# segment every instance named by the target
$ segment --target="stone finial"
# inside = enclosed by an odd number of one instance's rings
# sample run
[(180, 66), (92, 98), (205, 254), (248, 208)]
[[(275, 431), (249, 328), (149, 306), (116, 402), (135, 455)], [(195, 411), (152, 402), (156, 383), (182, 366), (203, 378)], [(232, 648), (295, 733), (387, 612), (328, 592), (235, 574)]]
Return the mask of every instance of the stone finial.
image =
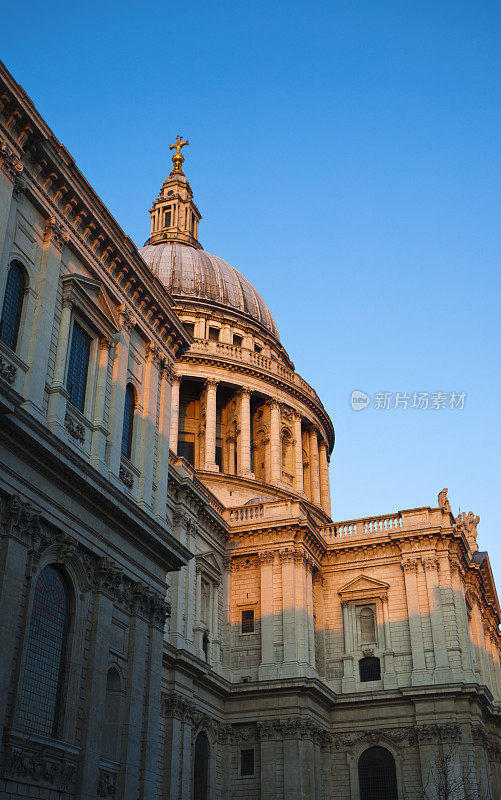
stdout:
[(448, 490), (449, 489), (445, 488), (439, 492), (438, 497), (438, 504), (441, 510), (445, 513), (451, 513), (450, 503), (447, 496)]

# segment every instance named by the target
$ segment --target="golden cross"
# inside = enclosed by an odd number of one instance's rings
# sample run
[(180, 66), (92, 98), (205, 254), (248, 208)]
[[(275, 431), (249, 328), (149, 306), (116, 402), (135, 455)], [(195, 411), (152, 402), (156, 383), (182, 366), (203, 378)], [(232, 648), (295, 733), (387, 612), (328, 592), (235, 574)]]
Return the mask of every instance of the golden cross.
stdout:
[(175, 144), (173, 144), (169, 145), (169, 149), (176, 149), (176, 153), (179, 154), (181, 153), (181, 148), (185, 146), (190, 145), (189, 144), (188, 140), (187, 140), (183, 142), (182, 140), (182, 136), (178, 135)]

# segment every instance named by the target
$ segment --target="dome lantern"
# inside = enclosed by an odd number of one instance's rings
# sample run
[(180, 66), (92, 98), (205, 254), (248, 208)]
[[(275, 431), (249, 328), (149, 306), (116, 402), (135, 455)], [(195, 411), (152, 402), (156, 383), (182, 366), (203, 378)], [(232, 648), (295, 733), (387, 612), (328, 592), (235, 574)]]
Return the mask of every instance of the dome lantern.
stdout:
[(181, 151), (181, 147), (188, 146), (189, 142), (178, 135), (175, 144), (168, 146), (176, 152), (172, 155), (173, 167), (169, 176), (163, 183), (161, 190), (150, 211), (151, 217), (151, 233), (147, 245), (153, 245), (163, 243), (186, 245), (199, 249), (203, 249), (197, 238), (199, 221), (202, 217), (197, 207), (193, 201), (193, 192), (183, 170), (184, 157)]

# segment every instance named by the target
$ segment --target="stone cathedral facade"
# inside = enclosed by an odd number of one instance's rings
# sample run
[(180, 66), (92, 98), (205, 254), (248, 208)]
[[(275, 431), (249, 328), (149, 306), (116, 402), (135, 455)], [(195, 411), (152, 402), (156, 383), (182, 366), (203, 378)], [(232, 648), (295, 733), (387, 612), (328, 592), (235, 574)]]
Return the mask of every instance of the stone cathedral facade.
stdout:
[(173, 145), (173, 167), (151, 209), (151, 236), (140, 250), (121, 229), (19, 85), (0, 64), (0, 770), (0, 798), (161, 800), (495, 800), (501, 796), (501, 730), (500, 609), (487, 554), (477, 548), (477, 516), (452, 514), (445, 489), (434, 504), (365, 519), (331, 521), (329, 461), (334, 445), (333, 425), (314, 389), (295, 370), (268, 308), (254, 287), (233, 266), (204, 251), (198, 239), (201, 216), (183, 170), (183, 140)]

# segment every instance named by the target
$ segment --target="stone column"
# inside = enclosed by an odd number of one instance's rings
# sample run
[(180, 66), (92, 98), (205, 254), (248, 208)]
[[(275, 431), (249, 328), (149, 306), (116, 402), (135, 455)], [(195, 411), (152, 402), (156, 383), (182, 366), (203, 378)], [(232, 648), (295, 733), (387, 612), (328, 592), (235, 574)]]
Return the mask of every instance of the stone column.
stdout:
[(194, 639), (196, 654), (201, 658), (202, 650), (203, 626), (201, 616), (202, 618), (201, 610), (202, 590), (201, 571), (197, 566), (196, 571), (195, 607)]
[[(196, 586), (197, 582), (196, 573), (196, 560), (192, 558), (186, 567), (185, 596), (185, 609), (186, 617), (185, 624), (186, 648), (192, 652), (196, 652), (196, 645), (194, 636), (194, 632), (196, 600)], [(188, 548), (192, 553), (196, 552), (197, 529), (195, 524), (190, 522), (187, 527), (187, 536), (186, 543)]]
[(140, 471), (138, 491), (138, 502), (143, 506), (153, 506), (153, 474), (154, 462), (153, 455), (155, 447), (159, 385), (159, 369), (161, 365), (161, 358), (155, 344), (151, 341), (146, 348), (146, 363), (144, 372), (143, 393), (143, 405), (139, 443), (139, 467)]
[(69, 234), (61, 229), (55, 218), (51, 217), (46, 222), (46, 227), (38, 276), (37, 295), (31, 328), (32, 332), (28, 355), (28, 361), (29, 367), (25, 379), (24, 396), (28, 398), (26, 404), (30, 411), (41, 420), (44, 420), (43, 408), (51, 341), (60, 275), (62, 251), (64, 246), (69, 239)]
[[(165, 613), (167, 607), (159, 600), (154, 610), (149, 616), (148, 643), (145, 694), (142, 706), (144, 717), (142, 740), (142, 751), (140, 779), (140, 791), (137, 796), (145, 798), (153, 798), (157, 795), (158, 787), (158, 767), (159, 753), (158, 744), (160, 736), (160, 717), (162, 666), (163, 638), (166, 620)], [(137, 797), (131, 792), (131, 798)]]
[(312, 571), (313, 567), (311, 563), (307, 563), (306, 568), (306, 591), (307, 613), (308, 639), (309, 664), (316, 670), (316, 655), (315, 640), (314, 617), (313, 577)]
[(260, 795), (260, 800), (276, 800), (283, 795), (278, 795), (277, 788), (277, 765), (279, 762), (277, 751), (279, 743), (277, 740), (277, 734), (274, 728), (267, 728), (265, 722), (260, 729), (260, 760), (261, 764), (260, 773), (261, 778)]
[(172, 380), (171, 399), (170, 439), (170, 449), (177, 454), (178, 446), (179, 414), (180, 386), (181, 378), (174, 376)]
[(321, 507), (330, 518), (331, 512), (330, 485), (329, 478), (328, 453), (328, 441), (322, 440), (319, 446), (319, 466)]
[(383, 684), (384, 688), (397, 688), (397, 680), (394, 665), (394, 657), (391, 638), (391, 630), (389, 614), (388, 595), (384, 594), (381, 598), (383, 617), (384, 643), (385, 647), (384, 660), (384, 665)]
[(236, 445), (235, 440), (232, 436), (227, 438), (228, 463), (228, 474), (233, 475), (235, 474), (235, 449)]
[(240, 412), (240, 435), (238, 440), (239, 450), (237, 458), (238, 468), (238, 473), (243, 477), (255, 478), (251, 470), (251, 428), (250, 403), (251, 391), (244, 387), (239, 390)]
[(297, 659), (303, 665), (308, 663), (308, 638), (307, 615), (307, 604), (305, 574), (306, 568), (302, 553), (297, 552), (295, 555), (295, 578), (296, 586), (295, 590), (296, 608), (296, 617), (295, 630), (297, 653)]
[[(95, 594), (89, 648), (89, 653), (85, 694), (87, 701), (85, 710), (81, 749), (81, 760), (82, 770), (79, 777), (78, 796), (85, 800), (94, 800), (96, 796), (96, 788), (99, 772), (102, 744), (102, 712), (105, 700), (108, 662), (108, 648), (102, 645), (110, 641), (112, 624), (113, 600), (108, 593), (101, 589)], [(124, 728), (127, 721), (124, 717)]]
[[(121, 776), (117, 789), (117, 796), (127, 800), (136, 800), (141, 794), (140, 789), (141, 771), (141, 748), (139, 743), (143, 741), (144, 732), (143, 725), (143, 718), (145, 699), (146, 672), (148, 656), (148, 627), (146, 622), (137, 610), (131, 614), (130, 625), (127, 670), (126, 679), (125, 708), (122, 743), (122, 769)], [(154, 667), (159, 671), (161, 662)], [(148, 746), (145, 740), (143, 746)], [(155, 750), (159, 747), (156, 743)]]
[[(296, 601), (295, 588), (295, 570), (294, 551), (290, 549), (285, 549), (279, 552), (282, 564), (282, 610), (284, 667), (286, 663), (296, 665), (297, 659)], [(297, 674), (297, 669), (293, 668), (292, 675)]]
[(155, 513), (161, 520), (165, 520), (166, 516), (170, 439), (171, 392), (172, 373), (168, 362), (164, 359), (161, 364), (160, 385), (159, 420), (155, 480), (156, 484), (155, 495)]
[(353, 656), (353, 642), (350, 610), (350, 604), (346, 601), (342, 601), (343, 628), (344, 638), (343, 672), (342, 685), (342, 693), (348, 693), (354, 691), (355, 687)]
[(462, 668), (461, 647), (459, 639), (459, 629), (454, 597), (452, 582), (452, 576), (448, 551), (439, 553), (439, 568), (440, 586), (439, 593), (446, 637), (448, 658), (450, 666), (453, 671), (453, 678), (458, 679), (462, 679)]
[(117, 480), (120, 476), (121, 447), (126, 388), (130, 340), (130, 332), (135, 323), (135, 319), (125, 306), (121, 306), (118, 312), (118, 317), (121, 330), (115, 337), (115, 349), (113, 359), (112, 381), (110, 399), (110, 417), (108, 425), (110, 432), (108, 438), (108, 455), (110, 472)]
[(66, 404), (68, 397), (68, 393), (65, 387), (65, 373), (69, 347), (69, 342), (74, 301), (70, 297), (63, 300), (56, 350), (55, 363), (52, 383), (49, 391), (48, 412), (47, 416), (49, 428), (63, 438), (66, 434), (64, 427)]
[(318, 643), (317, 654), (317, 670), (321, 676), (325, 677), (326, 673), (326, 636), (325, 613), (324, 590), (324, 579), (321, 572), (317, 570), (312, 577), (316, 628), (315, 636)]
[(440, 598), (440, 593), (438, 575), (438, 562), (435, 557), (430, 557), (423, 559), (424, 563), (430, 619), (434, 649), (435, 665), (435, 680), (444, 681), (451, 680), (452, 676), (450, 671), (445, 639), (444, 632), (444, 622)]
[(10, 250), (14, 233), (13, 229), (18, 204), (12, 202), (16, 197), (24, 184), (22, 178), (23, 166), (21, 162), (11, 149), (7, 147), (0, 151), (0, 243), (3, 248), (0, 252), (0, 296), (3, 297), (7, 270), (9, 263)]
[(418, 599), (417, 576), (417, 560), (409, 558), (402, 562), (402, 566), (404, 573), (404, 579), (408, 616), (408, 620), (411, 644), (412, 660), (412, 670), (411, 681), (412, 685), (418, 685), (428, 683), (430, 679), (426, 668), (421, 622), (421, 616)]
[(452, 587), (458, 625), (459, 637), (461, 649), (461, 660), (463, 671), (466, 673), (468, 681), (476, 681), (474, 659), (471, 640), (468, 618), (465, 602), (465, 596), (462, 578), (460, 572), (460, 565), (456, 562), (452, 562), (451, 567), (451, 575)]
[(221, 644), (219, 632), (219, 610), (220, 592), (219, 583), (214, 583), (212, 586), (212, 663), (212, 668), (219, 672), (221, 665)]
[(105, 460), (106, 452), (106, 443), (109, 432), (104, 422), (106, 393), (108, 380), (108, 368), (110, 355), (110, 351), (113, 346), (113, 342), (110, 338), (104, 337), (99, 340), (99, 346), (97, 380), (94, 402), (94, 412), (92, 420), (91, 448), (90, 459), (91, 464), (99, 471), (107, 476), (108, 472), (108, 468)]
[(232, 584), (231, 559), (226, 556), (223, 559), (223, 607), (224, 613), (223, 617), (222, 638), (222, 667), (229, 669), (231, 666), (230, 656), (232, 629)]
[(314, 505), (320, 506), (320, 485), (319, 462), (318, 440), (317, 431), (312, 425), (309, 430), (309, 449), (310, 471), (311, 501)]
[(281, 482), (281, 452), (280, 429), (280, 408), (277, 400), (271, 400), (270, 405), (270, 483), (277, 483)]
[(304, 492), (303, 458), (302, 438), (301, 417), (300, 413), (294, 413), (294, 430), (295, 464), (294, 487), (295, 491), (301, 494)]
[(261, 618), (260, 624), (261, 628), (261, 662), (258, 675), (259, 679), (269, 679), (277, 677), (277, 670), (274, 661), (274, 619), (273, 596), (273, 575), (274, 555), (274, 551), (265, 551), (259, 554), (260, 566), (260, 584), (261, 606), (260, 610)]
[(218, 382), (214, 380), (208, 379), (205, 384), (206, 388), (206, 407), (204, 457), (205, 458), (204, 467), (206, 471), (218, 472), (219, 468), (215, 461), (216, 451), (216, 404), (217, 388)]

